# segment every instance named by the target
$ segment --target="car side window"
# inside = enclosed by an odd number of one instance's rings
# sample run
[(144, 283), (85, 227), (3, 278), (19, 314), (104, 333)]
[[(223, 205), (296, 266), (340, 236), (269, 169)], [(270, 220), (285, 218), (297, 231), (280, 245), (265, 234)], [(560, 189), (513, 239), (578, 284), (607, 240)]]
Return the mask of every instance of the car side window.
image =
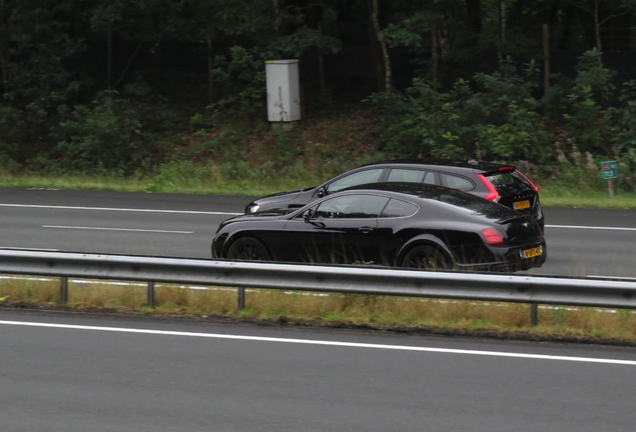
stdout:
[(389, 174), (387, 182), (414, 182), (418, 183), (423, 182), (424, 177), (426, 172), (421, 170), (407, 169), (392, 169)]
[(451, 188), (464, 191), (468, 191), (475, 188), (475, 184), (467, 178), (444, 173), (440, 173), (440, 176), (444, 185)]
[(408, 217), (413, 215), (418, 211), (419, 207), (413, 204), (400, 200), (395, 199), (391, 199), (385, 207), (381, 214), (381, 218), (387, 218)]
[(425, 184), (439, 184), (438, 180), (437, 182), (436, 180), (436, 176), (434, 172), (429, 172), (431, 171), (427, 172), (426, 173), (422, 182)]
[(320, 203), (310, 217), (317, 218), (327, 218), (331, 219), (350, 218), (378, 218), (389, 200), (386, 196), (366, 195), (347, 195), (328, 199)]
[(379, 169), (371, 169), (357, 172), (337, 180), (327, 186), (327, 193), (333, 193), (348, 187), (371, 183), (375, 183), (379, 181), (381, 175), (384, 170), (384, 167)]

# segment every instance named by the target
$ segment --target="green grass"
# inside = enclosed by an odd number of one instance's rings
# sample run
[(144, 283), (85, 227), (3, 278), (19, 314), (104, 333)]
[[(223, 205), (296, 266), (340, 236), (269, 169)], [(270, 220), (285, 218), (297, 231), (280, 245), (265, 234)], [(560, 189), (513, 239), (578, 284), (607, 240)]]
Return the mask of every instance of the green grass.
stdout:
[(541, 187), (540, 190), (541, 201), (543, 206), (553, 206), (583, 208), (603, 208), (626, 209), (636, 209), (636, 192), (615, 191), (614, 197), (610, 197), (608, 190), (585, 190), (557, 187)]
[[(168, 181), (159, 181), (151, 176), (127, 179), (111, 176), (72, 175), (51, 177), (40, 175), (16, 175), (0, 172), (0, 183), (3, 187), (68, 189), (83, 190), (103, 190), (133, 192), (175, 193), (198, 194), (243, 195), (259, 196), (281, 191), (303, 188), (317, 185), (331, 177), (322, 178), (310, 173), (305, 179), (264, 179), (255, 177), (241, 182), (221, 181), (210, 179), (193, 182), (190, 178)], [(636, 192), (615, 191), (615, 196), (611, 198), (608, 191), (599, 189), (557, 186), (545, 186), (539, 181), (542, 205), (550, 206), (597, 208), (636, 209)]]
[(370, 296), (332, 293), (317, 296), (311, 293), (253, 289), (247, 290), (245, 310), (237, 312), (237, 290), (232, 288), (196, 289), (172, 285), (156, 284), (156, 309), (146, 306), (146, 286), (142, 284), (112, 284), (102, 281), (69, 281), (69, 304), (59, 305), (59, 280), (25, 279), (0, 280), (0, 308), (30, 308), (72, 311), (190, 318), (198, 320), (249, 321), (273, 322), (290, 325), (365, 328), (389, 331), (454, 335), (467, 335), (538, 340), (559, 340), (629, 344), (636, 343), (636, 315), (635, 311), (592, 308), (553, 307), (539, 307), (539, 326), (530, 327), (530, 306), (525, 304), (411, 298), (388, 296)]

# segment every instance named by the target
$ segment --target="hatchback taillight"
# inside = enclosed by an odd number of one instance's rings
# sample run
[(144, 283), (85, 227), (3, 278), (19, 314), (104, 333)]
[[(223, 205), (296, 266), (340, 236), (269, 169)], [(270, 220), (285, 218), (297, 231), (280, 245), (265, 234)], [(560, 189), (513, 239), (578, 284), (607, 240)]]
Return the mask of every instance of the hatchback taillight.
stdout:
[(481, 180), (488, 190), (488, 192), (486, 196), (484, 196), (485, 199), (498, 203), (501, 197), (501, 196), (494, 186), (492, 184), (485, 176), (481, 174), (477, 174), (476, 176)]
[(507, 245), (507, 240), (504, 234), (503, 234), (498, 230), (494, 228), (488, 228), (481, 231), (482, 237), (487, 245), (495, 247), (501, 247)]
[(534, 184), (526, 175), (521, 172), (517, 170), (517, 174), (518, 173), (533, 187), (536, 192), (539, 192), (539, 187)]

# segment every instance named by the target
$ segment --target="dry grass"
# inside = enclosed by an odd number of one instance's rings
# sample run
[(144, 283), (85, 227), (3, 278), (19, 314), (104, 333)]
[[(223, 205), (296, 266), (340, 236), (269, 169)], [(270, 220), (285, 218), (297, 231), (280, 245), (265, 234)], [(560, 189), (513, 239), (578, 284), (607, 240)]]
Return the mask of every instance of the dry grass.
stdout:
[[(543, 306), (539, 308), (539, 326), (530, 327), (530, 306), (526, 304), (500, 303), (378, 296), (309, 293), (305, 292), (284, 292), (276, 290), (247, 290), (246, 309), (237, 313), (237, 290), (233, 288), (214, 288), (210, 289), (157, 284), (155, 294), (156, 308), (147, 307), (147, 286), (143, 284), (114, 283), (103, 281), (69, 281), (69, 302), (62, 308), (79, 311), (96, 311), (153, 315), (184, 316), (195, 318), (222, 317), (239, 320), (279, 320), (310, 325), (362, 326), (388, 330), (395, 329), (416, 331), (423, 329), (446, 332), (479, 333), (509, 337), (533, 335), (540, 338), (577, 339), (605, 341), (609, 340), (636, 343), (636, 314), (629, 310)], [(0, 281), (0, 300), (5, 307), (30, 305), (45, 308), (59, 308), (60, 281), (56, 279), (26, 278), (12, 278)]]

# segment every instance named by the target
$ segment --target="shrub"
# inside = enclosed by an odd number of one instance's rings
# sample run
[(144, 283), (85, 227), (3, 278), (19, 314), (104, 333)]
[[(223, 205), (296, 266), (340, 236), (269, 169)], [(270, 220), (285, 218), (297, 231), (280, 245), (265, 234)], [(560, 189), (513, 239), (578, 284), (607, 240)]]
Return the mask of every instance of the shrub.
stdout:
[(123, 174), (131, 172), (147, 154), (143, 146), (143, 140), (142, 127), (136, 107), (131, 102), (121, 97), (116, 91), (104, 91), (89, 105), (80, 105), (75, 107), (69, 119), (60, 123), (56, 134), (62, 138), (57, 145), (57, 164), (67, 170), (74, 170), (87, 173), (96, 172), (112, 172)]

